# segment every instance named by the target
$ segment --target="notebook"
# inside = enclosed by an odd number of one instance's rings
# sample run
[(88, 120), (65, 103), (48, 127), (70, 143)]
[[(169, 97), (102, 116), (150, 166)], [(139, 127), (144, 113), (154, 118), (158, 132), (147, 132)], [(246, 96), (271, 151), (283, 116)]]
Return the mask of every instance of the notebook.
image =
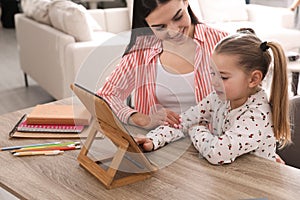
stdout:
[(22, 122), (26, 119), (26, 114), (21, 117), (21, 118), (16, 124), (13, 129), (9, 132), (9, 137), (12, 138), (26, 138), (51, 139), (74, 139), (87, 138), (88, 135), (90, 131), (93, 127), (92, 125), (88, 127), (84, 127), (82, 131), (83, 132), (55, 132), (35, 131), (26, 131), (20, 130), (19, 132), (18, 128)]
[(41, 104), (43, 105), (38, 105), (34, 107), (32, 111), (28, 114), (27, 119), (27, 124), (51, 124), (72, 125), (89, 125), (91, 120), (91, 116), (89, 112), (86, 110), (84, 106), (76, 105), (66, 105), (46, 104)]
[(22, 132), (36, 132), (55, 133), (79, 133), (83, 131), (84, 127), (83, 125), (69, 125), (51, 124), (28, 124), (26, 118), (24, 118), (22, 122), (18, 125), (17, 130), (17, 131)]

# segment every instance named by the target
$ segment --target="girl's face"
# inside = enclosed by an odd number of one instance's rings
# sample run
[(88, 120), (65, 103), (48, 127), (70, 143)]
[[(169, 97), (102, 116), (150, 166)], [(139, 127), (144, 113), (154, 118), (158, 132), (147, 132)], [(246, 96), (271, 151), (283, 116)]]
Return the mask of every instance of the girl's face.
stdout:
[(188, 0), (170, 0), (169, 2), (160, 5), (147, 16), (145, 20), (154, 33), (159, 39), (181, 44), (186, 40), (188, 36), (192, 38), (193, 36), (193, 32), (191, 24), (191, 19), (188, 12)]
[[(213, 85), (218, 95), (222, 94), (223, 91), (219, 88), (224, 88), (226, 96), (226, 99), (230, 101), (231, 108), (234, 109), (241, 106), (246, 102), (252, 91), (250, 85), (251, 79), (250, 75), (248, 75), (243, 71), (242, 67), (238, 65), (238, 56), (223, 54), (219, 54), (213, 53), (212, 57), (212, 61), (217, 72), (217, 74), (213, 73), (212, 75)], [(221, 78), (223, 83), (222, 87), (220, 87), (220, 82), (216, 81)], [(216, 77), (213, 76), (216, 75)]]

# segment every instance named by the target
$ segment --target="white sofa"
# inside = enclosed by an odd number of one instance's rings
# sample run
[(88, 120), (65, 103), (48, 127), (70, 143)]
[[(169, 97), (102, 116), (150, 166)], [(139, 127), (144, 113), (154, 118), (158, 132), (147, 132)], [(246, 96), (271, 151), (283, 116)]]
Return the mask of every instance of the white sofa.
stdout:
[[(130, 21), (132, 13), (132, 0), (127, 0), (127, 8), (96, 9), (87, 11), (97, 22), (102, 27), (102, 31), (94, 31), (98, 37), (94, 37), (89, 41), (77, 41), (75, 37), (69, 34), (63, 32), (52, 26), (37, 21), (23, 14), (19, 14), (15, 15), (17, 40), (18, 40), (20, 63), (22, 71), (31, 77), (43, 88), (56, 99), (59, 99), (71, 96), (71, 91), (68, 86), (74, 81), (79, 68), (84, 62), (88, 55), (105, 40), (114, 36), (114, 34), (129, 30), (131, 22)], [(210, 25), (234, 33), (237, 28), (246, 27), (252, 27), (261, 39), (278, 41), (287, 50), (298, 48), (300, 47), (300, 31), (292, 29), (294, 18), (293, 13), (286, 8), (279, 8), (256, 5), (246, 5), (242, 0), (189, 0), (191, 6), (194, 11), (200, 20)], [(103, 49), (98, 52), (104, 52), (107, 50)], [(101, 62), (101, 55), (99, 55), (99, 62)]]
[(78, 41), (74, 36), (57, 29), (52, 26), (54, 25), (42, 23), (31, 17), (29, 17), (23, 13), (15, 15), (16, 29), (16, 34), (18, 43), (19, 57), (21, 68), (25, 74), (30, 76), (34, 80), (51, 95), (58, 100), (66, 97), (70, 97), (72, 93), (69, 86), (74, 81), (77, 72), (81, 65), (89, 54), (98, 46), (109, 38), (114, 37), (117, 33), (129, 30), (130, 26), (128, 12), (128, 8), (112, 8), (108, 9), (100, 9), (86, 10), (100, 26), (102, 30), (101, 31), (97, 30), (92, 33), (92, 39), (88, 41)]
[(258, 36), (263, 40), (279, 42), (286, 51), (292, 50), (300, 48), (300, 31), (293, 29), (294, 23), (294, 13), (287, 8), (265, 6), (254, 4), (246, 4), (245, 1), (239, 0), (189, 0), (193, 10), (200, 20), (212, 26), (226, 31), (232, 33), (236, 32), (236, 29), (246, 27), (253, 28)]

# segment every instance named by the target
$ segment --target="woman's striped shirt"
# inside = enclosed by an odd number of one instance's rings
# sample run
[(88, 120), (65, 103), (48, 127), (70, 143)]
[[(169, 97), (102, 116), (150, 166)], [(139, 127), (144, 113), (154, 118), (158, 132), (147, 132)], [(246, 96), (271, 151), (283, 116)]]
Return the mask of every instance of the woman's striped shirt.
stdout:
[[(162, 42), (153, 36), (143, 36), (143, 38), (138, 38), (136, 43), (129, 53), (124, 56), (117, 67), (112, 73), (102, 88), (97, 91), (97, 94), (105, 98), (121, 121), (127, 123), (129, 118), (133, 113), (138, 112), (145, 114), (149, 114), (156, 111), (157, 99), (155, 95), (157, 60), (162, 50)], [(227, 35), (227, 33), (210, 27), (202, 23), (195, 26), (194, 39), (197, 45), (196, 49), (194, 70), (195, 78), (195, 97), (197, 103), (209, 94), (212, 90), (209, 62), (213, 49), (217, 42)], [(134, 109), (128, 106), (125, 101), (130, 94), (133, 94), (134, 102)]]

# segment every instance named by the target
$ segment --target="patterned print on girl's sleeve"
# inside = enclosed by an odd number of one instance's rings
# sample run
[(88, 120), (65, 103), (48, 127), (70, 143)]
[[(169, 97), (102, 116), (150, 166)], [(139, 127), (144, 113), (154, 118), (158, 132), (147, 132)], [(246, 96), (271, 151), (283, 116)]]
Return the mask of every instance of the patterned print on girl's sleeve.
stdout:
[(162, 147), (171, 142), (173, 142), (181, 138), (185, 137), (185, 136), (181, 130), (166, 126), (160, 126), (155, 129), (151, 131), (147, 134), (147, 137), (151, 139), (153, 143), (154, 147), (154, 150), (158, 149), (158, 148)]
[[(207, 160), (213, 164), (221, 164), (233, 162), (237, 157), (247, 153), (251, 153), (256, 155), (262, 157), (275, 161), (275, 156), (276, 142), (273, 131), (272, 124), (272, 118), (270, 106), (269, 106), (266, 93), (262, 90), (249, 97), (245, 104), (238, 108), (231, 110), (230, 107), (230, 102), (223, 104), (219, 104), (219, 110), (225, 109), (224, 115), (217, 115), (213, 114), (213, 128), (211, 132), (206, 126), (195, 126), (189, 129), (189, 135), (195, 147)], [(218, 99), (217, 94), (214, 98)], [(214, 110), (218, 110), (217, 106)]]

